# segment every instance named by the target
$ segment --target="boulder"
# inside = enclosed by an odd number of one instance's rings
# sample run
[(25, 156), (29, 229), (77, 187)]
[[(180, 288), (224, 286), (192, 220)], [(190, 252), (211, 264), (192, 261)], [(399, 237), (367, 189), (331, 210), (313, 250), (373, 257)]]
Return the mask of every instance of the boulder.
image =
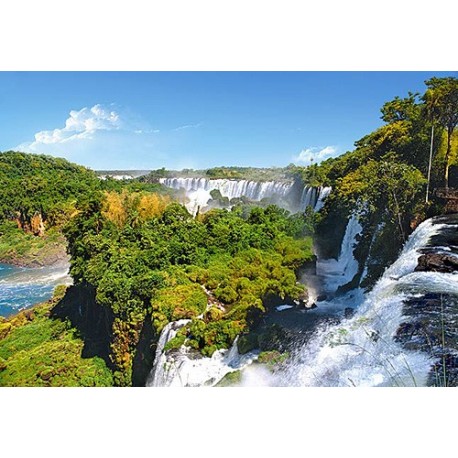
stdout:
[(448, 254), (434, 253), (428, 253), (420, 256), (418, 260), (418, 264), (414, 271), (429, 271), (446, 273), (450, 273), (458, 271), (458, 257), (453, 256)]

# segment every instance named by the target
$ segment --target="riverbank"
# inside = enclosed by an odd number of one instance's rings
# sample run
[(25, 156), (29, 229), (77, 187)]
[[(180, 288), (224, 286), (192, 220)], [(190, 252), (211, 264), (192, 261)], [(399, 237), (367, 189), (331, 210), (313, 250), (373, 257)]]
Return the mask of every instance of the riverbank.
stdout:
[(62, 233), (56, 230), (50, 230), (42, 237), (38, 237), (24, 232), (16, 228), (8, 227), (6, 230), (2, 225), (0, 232), (0, 263), (20, 267), (28, 267), (32, 268), (41, 267), (48, 267), (68, 263), (69, 259), (66, 251), (67, 243)]

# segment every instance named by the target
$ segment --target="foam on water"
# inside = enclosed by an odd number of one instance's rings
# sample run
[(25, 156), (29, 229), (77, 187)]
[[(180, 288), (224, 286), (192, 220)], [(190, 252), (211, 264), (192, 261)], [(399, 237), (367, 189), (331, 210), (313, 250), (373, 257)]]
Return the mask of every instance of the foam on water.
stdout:
[(358, 263), (354, 257), (353, 252), (355, 245), (357, 235), (361, 232), (362, 228), (359, 222), (356, 214), (352, 214), (348, 222), (342, 243), (340, 253), (338, 259), (318, 259), (316, 265), (317, 275), (323, 277), (324, 281), (324, 290), (327, 292), (335, 292), (337, 288), (351, 281), (358, 270)]
[(414, 294), (432, 291), (458, 291), (458, 275), (427, 272), (413, 272), (416, 267), (421, 248), (425, 246), (432, 236), (438, 233), (445, 225), (433, 224), (431, 219), (421, 224), (407, 242), (398, 260), (388, 268), (358, 309), (354, 316), (335, 325), (328, 325), (317, 331), (314, 337), (303, 347), (298, 350), (282, 377), (283, 383), (291, 386), (424, 386), (432, 363), (429, 355), (421, 352), (406, 351), (401, 345), (395, 342), (393, 338), (402, 320), (403, 301)]
[(258, 352), (252, 352), (242, 355), (238, 353), (236, 338), (230, 350), (220, 350), (213, 353), (212, 357), (204, 357), (184, 346), (177, 350), (164, 352), (164, 347), (176, 334), (179, 329), (187, 324), (190, 320), (180, 320), (176, 322), (168, 323), (162, 331), (158, 344), (153, 368), (148, 378), (146, 385), (159, 387), (163, 386), (180, 387), (213, 386), (219, 382), (226, 374), (243, 368), (252, 363), (258, 357)]
[(68, 274), (68, 265), (64, 265), (55, 267), (29, 268), (20, 268), (4, 264), (0, 264), (0, 316), (8, 316), (33, 305), (51, 298), (55, 286), (62, 284), (70, 285), (72, 281)]

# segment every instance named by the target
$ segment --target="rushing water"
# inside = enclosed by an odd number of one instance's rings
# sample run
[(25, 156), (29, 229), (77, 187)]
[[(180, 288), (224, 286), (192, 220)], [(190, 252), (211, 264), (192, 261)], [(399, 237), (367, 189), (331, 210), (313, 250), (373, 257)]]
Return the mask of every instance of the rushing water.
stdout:
[(350, 218), (342, 241), (340, 253), (338, 259), (318, 259), (316, 264), (317, 270), (317, 275), (324, 277), (324, 292), (335, 292), (341, 286), (351, 281), (358, 270), (358, 263), (353, 254), (357, 235), (361, 233), (362, 228), (355, 213)]
[(20, 268), (4, 264), (0, 264), (0, 316), (8, 316), (37, 303), (47, 300), (52, 297), (53, 289), (60, 284), (71, 284), (71, 279), (68, 275), (68, 265), (63, 265), (50, 267), (34, 268)]
[(264, 199), (269, 199), (274, 203), (293, 212), (304, 211), (308, 205), (317, 211), (322, 208), (324, 201), (331, 191), (330, 187), (322, 187), (318, 188), (305, 186), (298, 199), (294, 189), (295, 185), (293, 181), (265, 181), (265, 182), (245, 180), (214, 179), (200, 178), (186, 178), (174, 177), (172, 178), (161, 178), (160, 182), (164, 185), (171, 188), (185, 191), (187, 200), (186, 205), (187, 209), (193, 214), (197, 213), (198, 208), (205, 208), (211, 198), (210, 192), (213, 190), (219, 190), (222, 196), (229, 199), (238, 198), (243, 196), (253, 201), (260, 201)]
[[(431, 245), (431, 238), (445, 230), (456, 230), (454, 225), (431, 219), (422, 223), (409, 238), (399, 257), (385, 272), (370, 293), (364, 294), (359, 288), (327, 302), (328, 308), (335, 304), (337, 309), (347, 306), (357, 308), (353, 317), (330, 322), (322, 322), (308, 341), (295, 349), (286, 366), (273, 375), (261, 365), (250, 363), (257, 358), (253, 354), (241, 356), (237, 354), (235, 345), (230, 351), (215, 354), (213, 358), (200, 358), (182, 348), (171, 357), (163, 352), (163, 346), (172, 335), (163, 334), (163, 341), (158, 349), (157, 362), (166, 370), (149, 385), (192, 385), (213, 385), (226, 373), (236, 369), (242, 369), (242, 380), (239, 386), (426, 386), (431, 375), (433, 365), (437, 364), (437, 356), (418, 349), (409, 349), (395, 338), (400, 326), (409, 319), (403, 315), (407, 301), (432, 293), (458, 296), (458, 273), (415, 272), (419, 257), (425, 250), (450, 253), (450, 248)], [(321, 263), (321, 274), (327, 278), (327, 288), (339, 286), (342, 281), (336, 281), (336, 272), (340, 271), (345, 280), (349, 279), (355, 271), (352, 251), (360, 226), (356, 219), (350, 219), (342, 244), (341, 255), (335, 263)]]
[(409, 239), (397, 261), (388, 268), (357, 310), (354, 316), (335, 325), (326, 326), (316, 332), (315, 337), (307, 344), (299, 349), (282, 378), (282, 384), (297, 386), (425, 386), (433, 362), (427, 353), (407, 350), (395, 341), (394, 336), (403, 319), (403, 305), (405, 300), (415, 294), (433, 291), (458, 291), (458, 275), (429, 272), (414, 272), (421, 251), (433, 236), (441, 231), (446, 225), (442, 224), (434, 224), (433, 220), (427, 220), (419, 226)]
[(230, 350), (220, 350), (213, 353), (212, 357), (202, 357), (194, 351), (183, 346), (179, 349), (164, 354), (164, 345), (172, 339), (180, 328), (187, 324), (190, 320), (180, 320), (166, 325), (161, 334), (156, 351), (154, 366), (147, 381), (147, 386), (166, 386), (173, 387), (186, 386), (190, 387), (203, 386), (212, 386), (218, 383), (226, 374), (243, 368), (250, 364), (257, 358), (258, 352), (250, 352), (241, 356), (238, 352), (236, 339)]

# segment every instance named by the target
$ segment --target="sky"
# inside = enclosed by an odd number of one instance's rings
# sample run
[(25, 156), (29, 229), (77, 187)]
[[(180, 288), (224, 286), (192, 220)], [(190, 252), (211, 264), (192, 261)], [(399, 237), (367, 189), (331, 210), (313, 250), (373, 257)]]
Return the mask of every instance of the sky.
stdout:
[(406, 96), (409, 91), (422, 93), (425, 89), (424, 81), (433, 76), (458, 76), (457, 72), (0, 72), (0, 151), (14, 150), (58, 156), (97, 170), (110, 170), (206, 168), (220, 166), (282, 167), (289, 164), (308, 165), (353, 149), (354, 142), (383, 124), (380, 118), (380, 106), (397, 96)]

